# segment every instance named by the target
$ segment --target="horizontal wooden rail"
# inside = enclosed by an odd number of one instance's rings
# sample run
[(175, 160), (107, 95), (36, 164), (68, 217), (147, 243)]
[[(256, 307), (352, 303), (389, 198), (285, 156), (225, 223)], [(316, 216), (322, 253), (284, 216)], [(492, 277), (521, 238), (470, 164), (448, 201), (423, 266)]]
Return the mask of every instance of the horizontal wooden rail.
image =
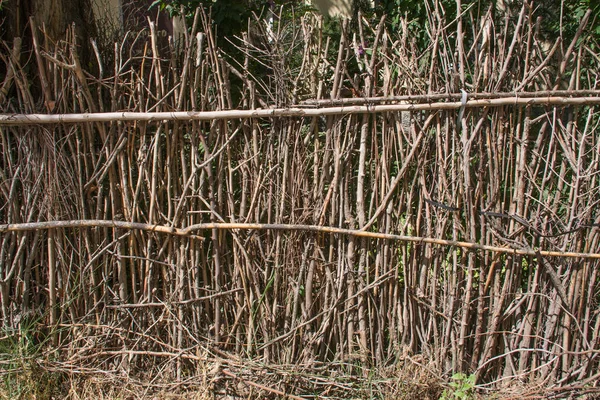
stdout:
[(16, 224), (0, 224), (0, 233), (39, 230), (74, 228), (91, 228), (95, 227), (114, 228), (155, 232), (180, 236), (193, 236), (195, 232), (214, 229), (225, 230), (258, 230), (293, 231), (303, 231), (319, 233), (334, 234), (404, 242), (424, 243), (463, 248), (467, 249), (528, 256), (559, 257), (591, 259), (600, 259), (600, 253), (588, 253), (549, 251), (530, 249), (520, 249), (485, 245), (469, 242), (423, 237), (401, 235), (340, 228), (314, 225), (274, 224), (244, 223), (207, 223), (191, 225), (185, 228), (178, 228), (160, 225), (121, 221), (103, 220), (72, 220), (70, 221), (52, 221)]
[(463, 107), (469, 108), (486, 107), (541, 105), (556, 106), (581, 105), (595, 105), (600, 104), (600, 97), (593, 96), (581, 97), (520, 97), (516, 96), (511, 98), (494, 98), (469, 100), (465, 102), (438, 102), (411, 104), (356, 105), (316, 108), (283, 108), (244, 110), (205, 111), (201, 112), (188, 111), (180, 112), (119, 112), (68, 114), (0, 114), (0, 125), (23, 125), (96, 122), (131, 121), (208, 121), (222, 119), (280, 118), (293, 117), (312, 117), (332, 115), (342, 115), (412, 111), (454, 110)]
[[(433, 94), (409, 95), (385, 96), (361, 97), (353, 97), (334, 99), (308, 99), (301, 102), (298, 107), (321, 107), (339, 105), (375, 104), (400, 102), (417, 103), (426, 103), (447, 100), (458, 100), (462, 98), (462, 93), (435, 93)], [(468, 93), (468, 99), (487, 99), (510, 98), (531, 98), (564, 97), (585, 97), (600, 96), (600, 90), (549, 90), (551, 91), (507, 92), (499, 92), (495, 93), (487, 92), (480, 92)]]

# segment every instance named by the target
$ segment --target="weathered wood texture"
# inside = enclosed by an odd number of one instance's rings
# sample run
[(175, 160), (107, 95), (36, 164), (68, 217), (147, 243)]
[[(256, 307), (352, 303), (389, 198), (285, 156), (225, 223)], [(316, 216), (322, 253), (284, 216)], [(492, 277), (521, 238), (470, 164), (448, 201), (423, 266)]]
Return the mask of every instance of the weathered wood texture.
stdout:
[[(507, 104), (456, 109), (418, 108), (408, 113), (393, 111), (363, 114), (216, 119), (212, 120), (105, 121), (0, 126), (0, 224), (54, 221), (115, 220), (147, 227), (133, 231), (128, 225), (67, 226), (44, 230), (0, 232), (1, 324), (8, 332), (33, 320), (47, 327), (67, 365), (80, 368), (172, 371), (177, 379), (195, 369), (206, 349), (217, 358), (227, 354), (302, 371), (318, 371), (323, 362), (350, 373), (360, 368), (389, 366), (413, 354), (441, 375), (461, 371), (476, 374), (480, 390), (493, 389), (510, 380), (537, 382), (540, 388), (565, 390), (597, 382), (600, 365), (599, 260), (544, 256), (539, 251), (599, 253), (600, 153), (596, 96), (592, 102), (580, 104)], [(345, 90), (365, 96), (430, 95), (452, 92), (451, 101), (460, 101), (460, 88), (475, 93), (563, 90), (562, 95), (597, 88), (598, 60), (581, 39), (549, 49), (538, 42), (533, 11), (525, 5), (508, 27), (486, 23), (487, 14), (462, 16), (481, 20), (482, 32), (458, 32), (464, 51), (455, 52), (456, 33), (436, 27), (432, 46), (420, 51), (407, 34), (392, 38), (382, 27), (361, 26), (359, 40), (373, 51), (359, 53), (350, 38), (339, 41), (339, 50), (319, 32), (320, 21), (311, 16), (275, 30), (268, 50), (239, 40), (241, 59), (220, 56), (205, 15), (198, 15), (182, 58), (160, 59), (151, 34), (143, 55), (128, 53), (143, 36), (130, 35), (114, 47), (113, 64), (98, 58), (100, 77), (84, 73), (69, 42), (40, 46), (31, 58), (1, 50), (9, 70), (2, 87), (2, 113), (160, 112), (238, 110), (299, 105), (304, 99), (339, 99)], [(224, 221), (229, 223), (310, 225), (475, 243), (527, 252), (497, 253), (427, 242), (395, 241), (320, 231), (218, 229), (213, 224), (186, 237), (161, 231)], [(31, 96), (29, 78), (42, 88), (43, 99)], [(25, 68), (38, 71), (32, 79)]]

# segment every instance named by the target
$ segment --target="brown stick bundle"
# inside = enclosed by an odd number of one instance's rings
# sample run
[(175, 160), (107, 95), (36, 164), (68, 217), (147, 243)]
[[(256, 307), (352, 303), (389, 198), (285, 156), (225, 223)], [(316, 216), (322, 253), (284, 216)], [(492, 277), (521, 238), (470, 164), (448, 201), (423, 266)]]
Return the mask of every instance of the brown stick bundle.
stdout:
[[(201, 11), (186, 38), (183, 56), (160, 48), (154, 31), (148, 37), (128, 35), (110, 49), (110, 58), (96, 52), (103, 76), (81, 69), (72, 35), (63, 41), (37, 40), (35, 64), (20, 65), (18, 45), (6, 44), (0, 54), (11, 72), (2, 84), (0, 134), (0, 320), (6, 332), (20, 332), (39, 323), (54, 343), (52, 360), (62, 358), (66, 365), (138, 374), (160, 372), (181, 383), (207, 359), (194, 353), (202, 348), (230, 361), (229, 375), (215, 377), (215, 382), (238, 382), (271, 393), (301, 396), (322, 389), (323, 364), (333, 371), (327, 383), (336, 397), (359, 397), (339, 373), (366, 380), (365, 369), (417, 365), (439, 377), (462, 371), (476, 376), (480, 390), (495, 390), (512, 379), (559, 391), (597, 382), (600, 364), (599, 255), (600, 154), (597, 57), (586, 45), (585, 29), (565, 48), (545, 42), (535, 25), (535, 9), (525, 2), (520, 11), (506, 9), (505, 25), (494, 25), (490, 15), (467, 8), (460, 25), (445, 23), (439, 7), (431, 9), (431, 45), (420, 47), (408, 28), (396, 34), (360, 18), (357, 28), (344, 24), (339, 40), (318, 34), (323, 22), (310, 13), (259, 41), (255, 35), (238, 40), (234, 58), (217, 49), (212, 22)], [(264, 381), (250, 380), (232, 363), (258, 365), (265, 366)], [(265, 24), (255, 20), (250, 27), (260, 33)], [(35, 98), (52, 99), (52, 109)], [(373, 45), (361, 54), (358, 43)], [(285, 380), (293, 392), (277, 385)]]

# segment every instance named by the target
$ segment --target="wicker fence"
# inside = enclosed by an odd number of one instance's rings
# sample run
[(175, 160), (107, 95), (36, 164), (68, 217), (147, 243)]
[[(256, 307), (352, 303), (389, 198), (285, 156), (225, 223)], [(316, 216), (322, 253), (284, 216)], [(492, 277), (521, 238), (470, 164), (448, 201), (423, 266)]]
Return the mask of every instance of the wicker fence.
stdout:
[[(355, 381), (335, 379), (335, 371), (364, 380), (366, 369), (419, 364), (423, 369), (447, 376), (459, 370), (476, 376), (479, 390), (495, 390), (505, 382), (525, 382), (540, 391), (591, 390), (600, 377), (600, 234), (600, 160), (598, 58), (584, 34), (588, 14), (572, 43), (548, 43), (537, 36), (533, 11), (527, 4), (503, 25), (486, 13), (465, 15), (478, 30), (471, 32), (432, 17), (432, 45), (421, 51), (407, 30), (396, 37), (364, 20), (335, 43), (321, 33), (321, 21), (311, 14), (265, 34), (267, 41), (237, 40), (239, 53), (234, 59), (219, 53), (206, 15), (198, 13), (182, 54), (158, 55), (153, 35), (128, 35), (108, 53), (98, 51), (95, 63), (83, 69), (77, 57), (75, 37), (54, 44), (34, 28), (30, 59), (16, 40), (1, 55), (7, 70), (1, 90), (0, 143), (0, 266), (1, 320), (5, 337), (31, 335), (33, 341), (53, 344), (45, 367), (87, 373), (162, 372), (184, 383), (212, 362), (215, 388), (238, 376), (272, 393), (301, 395), (326, 388), (341, 396), (350, 393)], [(263, 381), (248, 377), (260, 365)], [(282, 386), (264, 384), (275, 375)], [(9, 353), (1, 363), (12, 365)]]

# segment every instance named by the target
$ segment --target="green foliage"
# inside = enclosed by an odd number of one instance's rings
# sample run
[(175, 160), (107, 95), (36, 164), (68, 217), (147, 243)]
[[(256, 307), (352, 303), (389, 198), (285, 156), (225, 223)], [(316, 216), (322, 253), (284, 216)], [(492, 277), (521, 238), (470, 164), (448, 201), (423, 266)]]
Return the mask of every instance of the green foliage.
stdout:
[(211, 17), (215, 24), (218, 28), (220, 36), (236, 35), (247, 26), (247, 21), (253, 12), (260, 12), (265, 3), (257, 0), (234, 1), (236, 2), (227, 1), (199, 0), (155, 0), (150, 7), (152, 8), (157, 7), (162, 11), (168, 12), (169, 16), (182, 15), (188, 18), (193, 18), (196, 8), (203, 8), (210, 11)]
[(197, 8), (203, 8), (210, 11), (211, 18), (217, 28), (219, 38), (238, 36), (248, 28), (248, 20), (253, 14), (262, 15), (269, 8), (277, 11), (280, 5), (285, 3), (287, 11), (293, 6), (299, 7), (304, 2), (297, 0), (293, 1), (273, 0), (268, 1), (262, 0), (241, 0), (237, 1), (221, 0), (155, 0), (149, 8), (157, 7), (162, 11), (167, 12), (170, 16), (183, 15), (187, 18), (192, 19)]
[(588, 10), (592, 11), (586, 30), (591, 33), (596, 40), (600, 40), (600, 3), (596, 0), (563, 0), (557, 4), (553, 1), (543, 1), (545, 5), (541, 5), (537, 10), (542, 18), (541, 32), (543, 36), (549, 39), (553, 39), (559, 36), (563, 37), (563, 41), (570, 41), (574, 36), (580, 24), (580, 22)]
[(48, 340), (38, 329), (38, 319), (30, 319), (21, 322), (19, 330), (3, 329), (1, 333), (0, 346), (0, 399), (46, 399), (59, 398), (64, 377), (62, 374), (45, 371), (39, 366), (38, 361)]
[[(407, 27), (412, 37), (417, 38), (417, 43), (421, 46), (427, 46), (430, 41), (428, 30), (430, 24), (428, 7), (425, 2), (401, 0), (381, 0), (378, 4), (375, 10), (378, 17), (385, 14), (387, 17), (388, 29), (392, 32), (398, 32), (402, 30), (402, 21), (404, 18), (407, 22)], [(456, 0), (440, 0), (440, 11), (448, 23), (454, 20), (456, 16)], [(450, 25), (448, 29), (454, 29)]]
[[(600, 40), (600, 2), (596, 0), (545, 0), (534, 4), (534, 16), (541, 16), (540, 35), (549, 40), (553, 40), (560, 35), (567, 44), (572, 40), (584, 15), (590, 9), (592, 13), (586, 29), (596, 40)], [(431, 43), (428, 31), (431, 16), (429, 12), (433, 6), (428, 7), (426, 2), (419, 2), (403, 0), (382, 0), (377, 3), (375, 13), (379, 19), (382, 14), (387, 15), (388, 29), (392, 32), (397, 32), (403, 29), (402, 24), (403, 19), (407, 21), (407, 27), (412, 37), (416, 38), (418, 46), (423, 48)], [(493, 1), (485, 0), (480, 0), (473, 2), (464, 1), (460, 12), (470, 11), (463, 20), (463, 30), (468, 32), (470, 21), (468, 17), (471, 13), (482, 15), (491, 7), (497, 10)], [(455, 20), (459, 14), (457, 9), (455, 0), (439, 0), (438, 5), (439, 16), (445, 20), (447, 32), (455, 30)], [(509, 13), (513, 19), (517, 17), (522, 6), (522, 2), (514, 2), (510, 7)], [(504, 16), (497, 19), (497, 24), (502, 24)], [(514, 21), (509, 26), (514, 25)]]
[(441, 400), (468, 400), (475, 399), (475, 374), (467, 375), (463, 373), (457, 373), (452, 376), (451, 381), (449, 384), (450, 389), (445, 389), (440, 399)]

